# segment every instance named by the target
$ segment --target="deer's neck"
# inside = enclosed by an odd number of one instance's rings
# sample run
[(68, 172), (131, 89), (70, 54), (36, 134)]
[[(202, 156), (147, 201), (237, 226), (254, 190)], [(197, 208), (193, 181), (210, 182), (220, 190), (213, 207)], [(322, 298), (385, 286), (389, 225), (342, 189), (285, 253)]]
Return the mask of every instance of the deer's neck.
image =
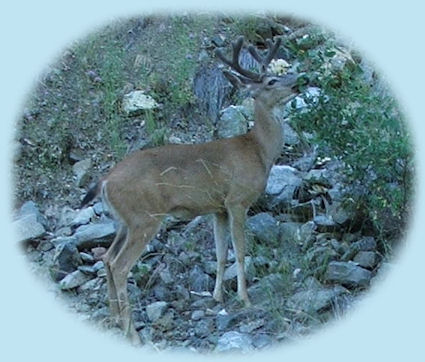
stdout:
[(282, 124), (273, 116), (273, 108), (269, 108), (265, 106), (260, 102), (256, 100), (254, 107), (255, 124), (251, 131), (252, 135), (255, 139), (259, 147), (259, 153), (265, 167), (269, 171), (274, 162), (281, 152), (283, 144)]

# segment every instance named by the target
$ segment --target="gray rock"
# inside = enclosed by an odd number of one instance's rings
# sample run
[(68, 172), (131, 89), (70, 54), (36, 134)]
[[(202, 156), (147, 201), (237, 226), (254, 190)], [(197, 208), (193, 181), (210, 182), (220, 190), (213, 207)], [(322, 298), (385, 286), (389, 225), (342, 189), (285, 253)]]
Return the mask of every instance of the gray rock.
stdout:
[(98, 202), (93, 205), (93, 209), (96, 215), (100, 216), (100, 215), (104, 213), (104, 207), (102, 202)]
[(253, 346), (257, 349), (262, 349), (266, 347), (271, 346), (273, 342), (272, 338), (268, 335), (263, 333), (258, 333), (252, 337), (253, 339)]
[(301, 310), (307, 313), (318, 312), (323, 309), (330, 307), (333, 301), (340, 295), (348, 292), (349, 291), (341, 286), (334, 286), (336, 287), (326, 288), (321, 287), (319, 288), (314, 288), (297, 292), (289, 298), (288, 302), (288, 306), (293, 309)]
[(300, 142), (300, 140), (297, 134), (287, 122), (283, 122), (282, 125), (283, 132), (283, 136), (284, 144), (289, 145), (291, 146), (296, 145)]
[(73, 219), (70, 223), (70, 226), (78, 226), (88, 224), (92, 219), (95, 215), (94, 208), (92, 207), (88, 207), (80, 210)]
[(38, 222), (44, 226), (46, 226), (46, 220), (39, 210), (39, 209), (36, 203), (30, 200), (31, 201), (26, 201), (21, 207), (18, 212), (17, 217), (18, 219), (26, 216), (33, 215), (36, 217), (37, 222)]
[(122, 103), (122, 108), (125, 114), (132, 116), (133, 115), (137, 115), (147, 110), (152, 110), (159, 107), (158, 103), (150, 96), (146, 94), (140, 90), (136, 90), (131, 92), (124, 95)]
[(251, 302), (255, 305), (258, 304), (267, 304), (271, 302), (270, 296), (272, 295), (276, 296), (276, 298), (280, 295), (284, 295), (290, 291), (292, 287), (292, 282), (279, 273), (270, 274), (263, 278), (258, 282), (248, 288), (248, 294), (250, 297)]
[[(303, 236), (302, 238), (301, 231), (302, 225), (301, 223), (293, 222), (284, 222), (286, 223), (281, 223), (279, 227), (280, 231), (280, 237), (282, 241), (295, 242), (303, 241)], [(307, 230), (306, 229), (304, 234), (308, 234)], [(305, 229), (309, 228), (305, 227)]]
[[(245, 273), (245, 274), (247, 281), (251, 281), (255, 278), (256, 272), (252, 257), (246, 255), (244, 263)], [(232, 280), (236, 278), (237, 274), (237, 264), (236, 262), (226, 269), (223, 278), (224, 281)]]
[(300, 186), (302, 182), (302, 180), (297, 170), (292, 167), (284, 165), (274, 165), (271, 169), (265, 190), (266, 194), (271, 195), (277, 196), (283, 192), (285, 188), (294, 188)]
[(91, 159), (85, 159), (74, 164), (73, 167), (73, 171), (76, 179), (76, 183), (77, 187), (81, 187), (85, 185), (88, 181), (90, 176), (89, 172), (92, 168), (92, 163)]
[(77, 214), (79, 212), (75, 210), (68, 206), (64, 206), (66, 207), (63, 207), (60, 213), (59, 220), (56, 229), (60, 229), (60, 228), (69, 226)]
[(37, 216), (34, 214), (29, 214), (21, 217), (13, 222), (13, 227), (16, 231), (18, 239), (18, 242), (21, 242), (29, 240), (35, 239), (42, 236), (46, 231), (43, 225), (37, 220)]
[(240, 325), (239, 328), (240, 332), (249, 334), (253, 332), (255, 330), (265, 325), (266, 321), (262, 318), (259, 318)]
[(217, 133), (220, 138), (228, 138), (247, 133), (247, 121), (242, 110), (242, 106), (236, 106), (232, 105), (222, 110), (219, 119), (217, 122)]
[(195, 335), (200, 338), (204, 338), (210, 336), (214, 330), (214, 323), (212, 319), (203, 319), (196, 323), (194, 330)]
[(54, 280), (58, 281), (62, 279), (71, 272), (76, 270), (82, 263), (81, 257), (75, 244), (71, 242), (65, 242), (58, 245), (56, 248), (55, 254), (53, 258), (53, 264), (51, 270), (52, 276)]
[(353, 243), (351, 246), (354, 250), (363, 251), (371, 251), (376, 250), (377, 245), (375, 240), (374, 237), (368, 236), (367, 237), (363, 237), (363, 238)]
[(77, 243), (77, 239), (73, 236), (59, 236), (51, 240), (51, 242), (57, 247), (62, 244), (66, 244), (71, 243), (75, 244)]
[(377, 263), (377, 255), (375, 252), (371, 251), (361, 251), (356, 254), (356, 255), (353, 260), (356, 263), (360, 266), (368, 269), (372, 269)]
[(247, 229), (259, 240), (265, 242), (276, 242), (279, 238), (279, 229), (277, 220), (269, 214), (263, 212), (248, 218), (246, 222)]
[(146, 312), (149, 319), (152, 322), (158, 321), (160, 317), (162, 317), (168, 307), (168, 303), (164, 301), (159, 301), (150, 304), (146, 306)]
[(363, 251), (372, 251), (376, 250), (377, 245), (375, 239), (372, 237), (365, 237), (353, 243), (352, 243), (349, 248), (341, 258), (341, 260), (346, 261), (347, 261), (353, 258), (358, 252)]
[(63, 290), (68, 290), (73, 289), (80, 286), (84, 284), (90, 280), (93, 279), (93, 276), (84, 273), (79, 270), (77, 270), (73, 272), (64, 277), (59, 283), (60, 288)]
[(254, 350), (253, 341), (251, 337), (247, 334), (245, 334), (235, 331), (230, 331), (223, 334), (219, 339), (216, 347), (214, 352), (229, 352), (233, 351), (244, 352), (249, 352)]
[(225, 309), (221, 309), (223, 310), (219, 311), (216, 317), (216, 321), (215, 321), (217, 329), (220, 331), (222, 331), (228, 328), (231, 324), (237, 320), (237, 315), (232, 313), (233, 314), (229, 314)]
[(202, 310), (196, 310), (192, 312), (191, 317), (192, 320), (197, 321), (201, 319), (205, 316), (205, 312)]
[(189, 275), (190, 290), (193, 291), (198, 292), (207, 291), (211, 290), (214, 286), (214, 281), (208, 274), (204, 273), (202, 269), (197, 265), (195, 265)]
[(79, 253), (81, 258), (83, 262), (84, 263), (93, 264), (95, 260), (94, 261), (94, 257), (90, 254), (82, 252)]
[(364, 287), (368, 286), (372, 277), (372, 273), (365, 269), (352, 262), (345, 262), (331, 261), (328, 266), (325, 275), (325, 280), (329, 282), (336, 282), (348, 287)]
[(115, 223), (111, 222), (105, 222), (101, 223), (84, 225), (78, 227), (74, 235), (77, 240), (76, 244), (79, 249), (86, 248), (91, 248), (97, 246), (109, 246), (111, 242), (112, 238), (116, 231)]

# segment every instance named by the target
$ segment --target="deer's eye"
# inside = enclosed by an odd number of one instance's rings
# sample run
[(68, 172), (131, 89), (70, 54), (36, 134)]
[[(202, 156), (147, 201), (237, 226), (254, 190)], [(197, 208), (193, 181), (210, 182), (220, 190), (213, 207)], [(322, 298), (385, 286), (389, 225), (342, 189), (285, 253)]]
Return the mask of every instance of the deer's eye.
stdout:
[(273, 79), (269, 81), (268, 84), (270, 86), (271, 86), (277, 82), (277, 79)]

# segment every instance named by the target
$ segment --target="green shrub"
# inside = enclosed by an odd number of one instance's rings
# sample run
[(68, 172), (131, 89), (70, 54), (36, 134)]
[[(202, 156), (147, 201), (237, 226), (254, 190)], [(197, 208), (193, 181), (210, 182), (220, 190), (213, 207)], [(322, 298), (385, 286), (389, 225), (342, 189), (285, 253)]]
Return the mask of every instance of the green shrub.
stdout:
[[(305, 50), (295, 47), (292, 43), (292, 49), (297, 49), (297, 57), (301, 62), (300, 71), (307, 71), (306, 77), (321, 89), (321, 95), (315, 100), (306, 98), (308, 112), (292, 109), (292, 122), (299, 132), (305, 131), (312, 132), (315, 136), (314, 142), (320, 145), (321, 156), (335, 158), (343, 162), (345, 179), (351, 186), (347, 197), (355, 200), (358, 210), (362, 210), (365, 220), (365, 228), (369, 222), (384, 243), (389, 239), (398, 238), (408, 215), (412, 185), (412, 148), (408, 132), (398, 105), (381, 80), (373, 82), (366, 81), (361, 66), (346, 53), (345, 64), (338, 67), (332, 66), (332, 62), (339, 49), (330, 38), (324, 45)], [(311, 37), (323, 41), (321, 34), (316, 34)]]

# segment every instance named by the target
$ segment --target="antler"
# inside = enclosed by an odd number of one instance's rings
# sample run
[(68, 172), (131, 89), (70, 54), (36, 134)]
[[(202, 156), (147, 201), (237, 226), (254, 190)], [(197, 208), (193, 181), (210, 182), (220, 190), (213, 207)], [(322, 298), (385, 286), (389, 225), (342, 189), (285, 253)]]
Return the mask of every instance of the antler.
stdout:
[(265, 73), (269, 64), (276, 54), (278, 49), (279, 49), (281, 42), (281, 38), (277, 38), (276, 42), (271, 41), (273, 40), (268, 39), (266, 40), (267, 44), (268, 52), (264, 58), (259, 55), (256, 48), (252, 45), (248, 46), (248, 50), (255, 60), (261, 64), (261, 69), (262, 73)]
[(233, 51), (233, 55), (231, 60), (225, 57), (220, 49), (216, 49), (215, 53), (223, 62), (228, 65), (238, 73), (243, 76), (249, 79), (256, 81), (260, 80), (260, 74), (250, 71), (241, 67), (239, 60), (240, 51), (241, 51), (244, 40), (243, 36), (240, 36), (236, 41), (232, 43)]

